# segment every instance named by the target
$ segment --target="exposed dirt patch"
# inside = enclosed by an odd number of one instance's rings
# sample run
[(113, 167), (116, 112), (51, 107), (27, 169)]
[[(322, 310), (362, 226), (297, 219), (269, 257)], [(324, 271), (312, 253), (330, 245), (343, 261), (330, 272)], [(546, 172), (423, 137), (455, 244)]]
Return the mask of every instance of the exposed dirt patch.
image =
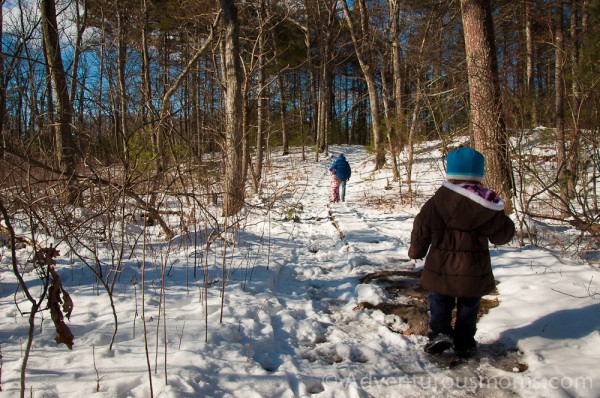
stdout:
[[(385, 288), (394, 298), (394, 302), (375, 305), (367, 302), (360, 303), (354, 310), (373, 309), (381, 310), (384, 314), (397, 316), (409, 327), (399, 330), (391, 325), (387, 325), (390, 330), (406, 334), (413, 334), (426, 336), (428, 332), (428, 292), (420, 286), (420, 272), (408, 271), (382, 271), (369, 274), (362, 278), (361, 283), (376, 283)], [(518, 373), (527, 371), (528, 366), (523, 359), (523, 354), (515, 347), (509, 347), (500, 342), (489, 344), (480, 344), (476, 355), (465, 363), (472, 363), (474, 367), (482, 363), (486, 363), (496, 368)], [(433, 360), (442, 366), (452, 368), (464, 364), (463, 360), (450, 352), (440, 356), (436, 356)], [(488, 313), (490, 309), (498, 306), (499, 302), (497, 298), (490, 299), (482, 298), (478, 319)], [(453, 316), (453, 323), (455, 319), (455, 310)], [(491, 295), (497, 295), (496, 291)]]
[[(377, 309), (388, 315), (396, 315), (410, 326), (402, 332), (406, 334), (428, 335), (428, 291), (422, 288), (419, 280), (421, 273), (413, 271), (381, 271), (366, 275), (361, 279), (361, 283), (375, 283), (382, 286), (395, 298), (395, 302), (391, 303), (384, 303), (376, 305), (365, 302), (360, 303), (354, 310), (369, 309)], [(499, 301), (495, 298), (491, 300), (487, 299), (481, 299), (481, 307), (479, 313), (479, 318), (488, 313), (490, 309), (499, 306)], [(455, 310), (453, 313), (453, 322), (455, 317)]]
[[(426, 335), (428, 331), (428, 313), (427, 292), (421, 287), (419, 282), (420, 272), (404, 271), (382, 271), (370, 274), (362, 278), (361, 283), (376, 283), (381, 285), (392, 295), (396, 298), (396, 302), (390, 303), (384, 303), (376, 305), (366, 302), (359, 303), (355, 310), (368, 309), (376, 309), (381, 311), (387, 315), (395, 315), (409, 326), (400, 332), (408, 334)], [(399, 331), (389, 325), (387, 326), (394, 331)]]

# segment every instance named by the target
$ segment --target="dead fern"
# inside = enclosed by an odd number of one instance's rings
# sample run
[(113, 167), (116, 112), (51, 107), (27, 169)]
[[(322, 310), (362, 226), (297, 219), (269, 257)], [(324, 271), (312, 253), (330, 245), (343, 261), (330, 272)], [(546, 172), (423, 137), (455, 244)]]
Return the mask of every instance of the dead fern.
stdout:
[(39, 249), (36, 253), (34, 259), (37, 266), (47, 266), (51, 277), (51, 282), (48, 292), (48, 306), (57, 334), (55, 340), (57, 344), (65, 344), (67, 348), (72, 349), (74, 342), (74, 337), (68, 326), (64, 323), (64, 315), (69, 320), (73, 309), (73, 302), (70, 296), (63, 286), (60, 278), (54, 267), (57, 264), (54, 258), (59, 256), (60, 254), (56, 248), (50, 247)]

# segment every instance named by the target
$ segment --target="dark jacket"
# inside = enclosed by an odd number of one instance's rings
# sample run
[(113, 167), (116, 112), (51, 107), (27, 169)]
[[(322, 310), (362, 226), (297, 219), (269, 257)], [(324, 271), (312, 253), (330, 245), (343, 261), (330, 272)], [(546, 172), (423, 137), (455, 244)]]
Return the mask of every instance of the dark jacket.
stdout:
[(335, 161), (329, 170), (332, 171), (335, 169), (336, 175), (337, 178), (343, 181), (345, 180), (349, 180), (351, 176), (351, 168), (349, 164), (342, 153)]
[(421, 282), (425, 289), (441, 294), (456, 297), (480, 297), (490, 293), (496, 287), (492, 271), (488, 243), (497, 244), (506, 244), (514, 237), (515, 228), (514, 223), (504, 212), (504, 202), (494, 203), (458, 185), (445, 182), (432, 197), (427, 201), (415, 219), (411, 236), (411, 243), (408, 254), (410, 258), (416, 259), (426, 257)]

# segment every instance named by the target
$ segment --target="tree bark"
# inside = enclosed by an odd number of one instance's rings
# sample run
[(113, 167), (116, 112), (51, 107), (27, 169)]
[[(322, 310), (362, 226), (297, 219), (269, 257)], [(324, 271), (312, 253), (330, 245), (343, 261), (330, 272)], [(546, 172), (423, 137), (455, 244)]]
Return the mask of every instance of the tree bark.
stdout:
[[(6, 112), (6, 104), (7, 84), (5, 76), (5, 56), (3, 51), (0, 51), (0, 159), (4, 159), (4, 147), (7, 146), (7, 141), (6, 132), (4, 128), (4, 124)], [(3, 0), (0, 3), (0, 43), (2, 43), (3, 37), (3, 6), (5, 1)]]
[(508, 136), (502, 114), (494, 32), (490, 0), (461, 0), (469, 89), (470, 107), (470, 126), (474, 140), (475, 148), (483, 154), (486, 160), (485, 169), (485, 178), (486, 184), (499, 193), (507, 203), (507, 211), (511, 211), (510, 200), (512, 196), (513, 182), (508, 141)]
[(277, 77), (279, 92), (279, 98), (280, 118), (281, 126), (282, 148), (282, 155), (289, 155), (289, 140), (286, 122), (287, 116), (287, 108), (285, 94), (284, 78), (281, 72)]
[(347, 4), (347, 0), (342, 0), (342, 5), (346, 19), (351, 35), (357, 57), (366, 82), (368, 91), (371, 115), (371, 122), (373, 138), (373, 146), (376, 154), (375, 159), (375, 169), (380, 170), (385, 164), (385, 154), (380, 126), (381, 126), (379, 108), (379, 98), (375, 80), (375, 67), (372, 61), (374, 54), (370, 53), (369, 47), (373, 44), (369, 42), (369, 27), (367, 11), (367, 7), (364, 0), (359, 0), (355, 1), (355, 7), (358, 7), (360, 27), (356, 26), (353, 20)]
[[(393, 97), (395, 106), (392, 118), (391, 125), (388, 129), (388, 137), (390, 148), (390, 155), (392, 158), (392, 168), (395, 180), (400, 180), (400, 175), (397, 160), (396, 143), (392, 141), (394, 131), (398, 137), (400, 137), (401, 125), (403, 118), (402, 89), (401, 54), (399, 39), (399, 7), (398, 0), (388, 0), (389, 6), (391, 51), (392, 57), (392, 83)], [(403, 148), (399, 146), (400, 152)]]
[(573, 125), (570, 136), (570, 141), (568, 169), (569, 173), (568, 177), (568, 194), (569, 198), (575, 197), (575, 193), (578, 176), (578, 165), (580, 162), (580, 148), (581, 144), (580, 139), (579, 123), (582, 106), (582, 97), (579, 72), (580, 66), (580, 50), (581, 46), (580, 39), (580, 17), (582, 11), (578, 0), (569, 0), (570, 10), (570, 38), (571, 44), (570, 48), (571, 72), (571, 90), (572, 96), (571, 109), (573, 120)]
[(399, 174), (396, 151), (394, 143), (393, 136), (395, 129), (395, 124), (394, 122), (395, 116), (392, 115), (392, 107), (390, 104), (391, 100), (388, 85), (393, 85), (393, 82), (390, 84), (385, 73), (385, 67), (382, 71), (382, 101), (384, 109), (384, 114), (386, 129), (386, 138), (389, 148), (394, 181), (399, 181)]
[(316, 81), (316, 68), (312, 53), (313, 49), (310, 31), (310, 26), (307, 21), (307, 25), (304, 31), (305, 37), (305, 44), (307, 48), (307, 53), (309, 77), (309, 108), (312, 112), (312, 117), (310, 117), (309, 128), (309, 134), (314, 143), (317, 143), (317, 115), (318, 111)]
[(317, 36), (319, 62), (319, 75), (318, 82), (314, 83), (319, 86), (316, 95), (317, 102), (316, 115), (317, 120), (316, 127), (316, 140), (317, 150), (315, 154), (317, 162), (319, 159), (319, 153), (328, 151), (328, 136), (330, 121), (330, 117), (332, 85), (332, 65), (335, 52), (335, 48), (332, 42), (334, 34), (334, 27), (337, 20), (336, 12), (337, 4), (337, 0), (328, 0), (323, 2), (323, 6), (319, 3), (315, 6), (318, 14), (317, 23), (321, 25), (315, 28), (319, 32)]
[(531, 116), (531, 126), (534, 127), (538, 125), (537, 116), (537, 102), (535, 97), (534, 74), (534, 57), (533, 34), (533, 10), (531, 0), (524, 0), (525, 14), (525, 30), (526, 52), (526, 82), (525, 82), (527, 98), (530, 102)]
[(125, 70), (127, 62), (127, 17), (117, 0), (117, 28), (118, 32), (117, 55), (117, 73), (118, 77), (117, 84), (118, 108), (118, 117), (116, 129), (118, 141), (122, 145), (123, 157), (127, 163), (129, 159), (129, 155), (127, 131), (127, 120), (126, 116), (127, 110), (126, 85), (126, 79)]
[[(84, 1), (82, 5), (83, 9), (83, 15), (81, 15), (81, 9), (78, 1), (74, 2), (77, 34), (74, 49), (74, 54), (72, 68), (72, 73), (70, 97), (72, 103), (75, 103), (75, 98), (77, 95), (77, 91), (79, 83), (77, 74), (79, 69), (79, 63), (82, 50), (81, 46), (83, 39), (83, 35), (85, 31), (87, 23), (87, 3)], [(84, 107), (84, 103), (82, 101), (79, 105), (80, 109)], [(83, 82), (82, 87), (83, 89)]]
[(265, 53), (266, 47), (265, 42), (266, 36), (264, 22), (266, 19), (266, 9), (264, 0), (259, 0), (259, 15), (261, 26), (259, 33), (258, 40), (257, 69), (258, 67), (257, 86), (257, 124), (256, 147), (256, 152), (253, 173), (253, 179), (254, 191), (258, 193), (262, 176), (264, 147), (266, 134), (265, 129), (266, 120), (268, 112), (268, 102), (265, 92), (266, 88)]
[[(66, 75), (62, 59), (56, 14), (56, 6), (53, 0), (40, 0), (39, 6), (41, 14), (42, 32), (45, 49), (46, 62), (48, 66), (57, 114), (55, 130), (55, 139), (57, 162), (61, 171), (67, 179), (70, 179), (74, 171), (74, 158), (75, 150), (72, 132), (72, 105), (69, 96)], [(71, 203), (75, 200), (75, 187), (68, 182), (66, 200)]]
[(321, 44), (321, 59), (318, 95), (317, 128), (317, 143), (316, 160), (317, 162), (319, 153), (327, 150), (328, 146), (329, 113), (331, 94), (331, 75), (329, 57), (330, 49), (329, 40), (327, 37)]
[(223, 216), (232, 216), (236, 214), (242, 209), (244, 201), (244, 182), (242, 176), (242, 122), (241, 118), (242, 112), (242, 94), (241, 90), (242, 78), (242, 73), (240, 61), (239, 24), (237, 17), (237, 9), (233, 0), (220, 0), (223, 19), (225, 52), (224, 64), (226, 73), (225, 88), (225, 118), (226, 140), (225, 144), (226, 158), (225, 184)]
[[(142, 115), (144, 124), (150, 123), (153, 128), (154, 126), (154, 108), (152, 104), (152, 90), (151, 81), (150, 58), (148, 44), (149, 27), (148, 4), (147, 0), (142, 0), (143, 25), (141, 33), (142, 41), (142, 92), (144, 108), (142, 111)], [(153, 133), (151, 137), (153, 147), (156, 153), (156, 148), (157, 144)]]
[(568, 190), (569, 168), (566, 155), (565, 120), (564, 107), (565, 93), (563, 64), (565, 60), (564, 47), (564, 32), (563, 27), (564, 19), (563, 15), (564, 11), (564, 7), (563, 0), (556, 0), (555, 19), (554, 30), (555, 28), (555, 74), (554, 78), (555, 82), (555, 117), (557, 148), (556, 147), (557, 154), (556, 159), (557, 163), (558, 181), (560, 189), (561, 201), (561, 206), (560, 210), (563, 215), (567, 215)]

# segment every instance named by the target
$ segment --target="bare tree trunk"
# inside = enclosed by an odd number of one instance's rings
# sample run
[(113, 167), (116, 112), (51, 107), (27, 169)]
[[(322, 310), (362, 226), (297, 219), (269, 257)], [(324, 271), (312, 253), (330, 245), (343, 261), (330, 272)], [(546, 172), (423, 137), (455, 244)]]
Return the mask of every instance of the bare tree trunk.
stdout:
[(305, 32), (305, 43), (307, 47), (307, 52), (309, 76), (309, 98), (310, 108), (312, 111), (312, 117), (310, 117), (309, 128), (309, 134), (315, 144), (317, 141), (317, 127), (318, 113), (317, 96), (315, 72), (315, 63), (313, 62), (310, 29), (307, 25)]
[[(143, 25), (141, 34), (142, 38), (142, 88), (144, 108), (143, 113), (143, 117), (144, 125), (150, 121), (153, 128), (154, 126), (154, 108), (152, 104), (152, 91), (151, 82), (150, 59), (148, 45), (148, 7), (147, 0), (142, 0)], [(157, 142), (153, 133), (151, 137), (153, 148), (156, 154)]]
[(319, 161), (319, 153), (328, 151), (328, 133), (329, 131), (331, 99), (332, 64), (334, 56), (334, 48), (332, 42), (334, 33), (333, 28), (336, 21), (336, 14), (337, 0), (331, 0), (323, 2), (324, 7), (317, 5), (318, 18), (317, 23), (324, 24), (325, 28), (317, 27), (320, 33), (318, 37), (318, 46), (320, 63), (319, 68), (319, 76), (317, 96), (317, 142), (316, 161)]
[(249, 116), (251, 108), (248, 97), (248, 91), (249, 77), (244, 73), (241, 92), (242, 92), (242, 123), (241, 121), (242, 129), (242, 181), (248, 181), (248, 173), (251, 166), (251, 154), (249, 134), (251, 130), (249, 126), (250, 122)]
[[(314, 7), (317, 13), (316, 26), (317, 35), (316, 40), (319, 59), (318, 72), (318, 82), (314, 81), (317, 77), (311, 74), (311, 93), (311, 103), (314, 89), (315, 101), (313, 111), (316, 118), (316, 142), (315, 161), (319, 161), (319, 153), (328, 151), (328, 135), (330, 118), (331, 96), (332, 64), (334, 57), (335, 50), (332, 43), (334, 32), (334, 24), (336, 21), (336, 14), (337, 0), (328, 0), (323, 2), (322, 7), (319, 1)], [(305, 39), (310, 45), (309, 29), (305, 33)], [(308, 20), (306, 25), (309, 26)]]
[(572, 82), (571, 87), (572, 98), (571, 105), (571, 110), (573, 121), (570, 137), (570, 145), (568, 159), (568, 170), (569, 172), (567, 184), (568, 198), (574, 198), (578, 176), (578, 165), (580, 162), (580, 135), (579, 126), (580, 114), (582, 106), (582, 97), (579, 78), (580, 58), (580, 30), (579, 17), (582, 11), (580, 9), (578, 0), (570, 0), (570, 38), (571, 44), (570, 48), (571, 68), (571, 78)]
[[(40, 131), (44, 133), (44, 136), (48, 135), (48, 136), (52, 135), (54, 137), (49, 137), (49, 141), (56, 140), (58, 122), (57, 124), (56, 118), (57, 118), (55, 110), (52, 84), (51, 71), (48, 61), (45, 65), (46, 78), (44, 82), (45, 84), (45, 95), (42, 95), (42, 99), (39, 106), (38, 117), (45, 113), (47, 120), (42, 116), (40, 119), (39, 125)], [(24, 133), (21, 121), (20, 120), (18, 132), (20, 134)], [(43, 53), (46, 54), (46, 47), (45, 43), (42, 43), (43, 47)], [(31, 99), (31, 104), (32, 108), (35, 104), (35, 99)], [(34, 83), (35, 79), (31, 75), (30, 82)], [(32, 65), (34, 61), (27, 61)], [(46, 108), (44, 113), (44, 104)]]
[(390, 13), (392, 20), (392, 27), (391, 31), (392, 37), (392, 64), (393, 70), (394, 92), (394, 97), (397, 117), (401, 119), (404, 111), (402, 96), (402, 76), (401, 59), (400, 57), (401, 53), (400, 44), (398, 36), (399, 30), (398, 0), (389, 0), (390, 4)]
[(507, 203), (507, 212), (512, 211), (509, 200), (512, 196), (513, 182), (507, 133), (502, 114), (494, 32), (490, 0), (461, 0), (462, 17), (464, 32), (469, 89), (470, 105), (470, 125), (476, 148), (486, 157), (486, 183), (493, 189), (500, 193)]
[[(83, 35), (85, 31), (87, 22), (87, 4), (84, 0), (82, 4), (83, 8), (83, 15), (80, 15), (81, 11), (79, 1), (74, 2), (75, 11), (76, 27), (77, 31), (76, 40), (74, 47), (74, 55), (72, 65), (72, 73), (70, 97), (74, 104), (77, 93), (78, 83), (78, 77), (77, 75), (79, 67), (79, 62), (82, 51), (81, 46), (83, 39)], [(81, 102), (80, 107), (84, 106), (83, 102)]]
[(358, 26), (354, 23), (347, 5), (347, 0), (342, 0), (342, 5), (346, 19), (351, 35), (357, 57), (367, 85), (371, 114), (371, 118), (374, 149), (376, 153), (375, 162), (375, 166), (376, 170), (382, 169), (385, 164), (385, 152), (383, 146), (383, 141), (380, 128), (379, 98), (375, 78), (375, 64), (373, 61), (374, 55), (370, 50), (373, 44), (369, 40), (369, 33), (370, 29), (367, 14), (368, 10), (364, 0), (355, 0), (355, 7), (358, 7), (360, 21)]
[(128, 163), (129, 155), (127, 132), (127, 123), (126, 116), (127, 110), (126, 87), (126, 80), (125, 71), (127, 60), (127, 18), (118, 1), (117, 2), (117, 16), (118, 32), (117, 69), (118, 81), (117, 79), (118, 110), (117, 114), (119, 115), (116, 128), (118, 132), (117, 135), (122, 146), (123, 154), (126, 164)]
[(266, 88), (265, 55), (265, 29), (264, 22), (266, 18), (265, 0), (259, 0), (259, 8), (261, 28), (259, 33), (258, 42), (258, 52), (257, 56), (258, 60), (257, 95), (257, 127), (255, 163), (253, 173), (253, 183), (255, 192), (259, 191), (260, 182), (262, 177), (264, 145), (265, 141), (265, 122), (268, 111), (268, 103), (265, 92)]
[[(103, 83), (105, 72), (106, 32), (104, 22), (102, 22), (100, 27), (99, 58), (98, 74), (99, 75), (96, 89), (98, 93), (98, 103), (96, 104), (95, 115), (97, 122), (96, 128), (98, 132), (98, 141), (100, 141), (100, 136), (104, 133), (103, 130), (104, 109), (103, 100), (104, 100)], [(109, 152), (103, 147), (102, 154), (105, 160), (109, 158)]]
[(55, 140), (57, 160), (60, 169), (67, 179), (69, 179), (67, 190), (68, 191), (66, 200), (71, 203), (76, 200), (76, 190), (70, 179), (74, 171), (74, 158), (75, 150), (72, 132), (72, 106), (69, 96), (66, 75), (62, 59), (56, 14), (56, 8), (54, 0), (40, 0), (39, 7), (40, 7), (43, 39), (45, 48), (46, 61), (49, 69), (51, 81), (55, 99), (57, 116), (57, 124), (55, 128)]
[[(410, 127), (408, 133), (407, 142), (408, 158), (406, 163), (407, 175), (406, 179), (407, 189), (408, 193), (412, 193), (412, 172), (414, 157), (414, 143), (418, 125), (420, 121), (418, 116), (420, 112), (422, 91), (421, 84), (421, 78), (420, 74), (417, 78), (416, 87), (416, 94)], [(410, 197), (412, 204), (412, 194)]]
[(298, 103), (299, 105), (298, 110), (299, 114), (298, 117), (300, 128), (301, 141), (301, 145), (302, 161), (306, 161), (306, 153), (305, 149), (306, 143), (305, 132), (305, 128), (304, 123), (305, 113), (304, 109), (305, 105), (303, 97), (303, 88), (301, 83), (302, 79), (302, 73), (299, 69), (297, 72), (297, 81), (298, 79), (297, 92)]
[(289, 143), (287, 127), (286, 125), (287, 111), (285, 95), (284, 79), (281, 72), (277, 76), (280, 97), (279, 100), (280, 115), (281, 125), (282, 149), (282, 154), (285, 155), (289, 154)]
[(589, 12), (590, 0), (583, 0), (582, 6), (581, 29), (582, 32), (587, 33), (588, 29), (589, 16)]
[(572, 80), (571, 85), (572, 97), (572, 104), (573, 112), (576, 113), (581, 101), (581, 92), (578, 79), (578, 71), (580, 56), (580, 34), (579, 15), (581, 13), (578, 0), (570, 0), (570, 24), (571, 54), (570, 52), (571, 60), (571, 64)]
[[(331, 74), (328, 59), (322, 59), (322, 63), (320, 69), (320, 74), (318, 94), (317, 131), (317, 144), (316, 159), (318, 162), (318, 154), (327, 150), (328, 146), (329, 114), (328, 110), (330, 105), (331, 83)], [(325, 57), (329, 52), (329, 43), (323, 43), (321, 54)]]
[[(290, 20), (294, 23), (302, 30), (304, 37), (304, 42), (306, 49), (306, 55), (309, 78), (309, 104), (308, 109), (310, 109), (309, 128), (309, 134), (316, 147), (319, 148), (318, 121), (318, 115), (319, 109), (317, 95), (317, 65), (314, 61), (313, 53), (314, 47), (313, 42), (315, 41), (311, 33), (315, 29), (311, 30), (311, 23), (314, 23), (314, 18), (311, 17), (311, 11), (316, 10), (317, 14), (320, 15), (320, 6), (318, 2), (314, 5), (311, 1), (306, 0), (306, 7), (304, 7), (304, 15), (305, 23), (304, 25), (292, 19)], [(320, 25), (320, 19), (315, 24)], [(318, 149), (317, 152), (317, 161), (318, 159)], [(326, 32), (331, 29), (325, 29)]]
[(565, 92), (564, 83), (564, 68), (563, 64), (565, 60), (564, 47), (564, 40), (563, 19), (564, 7), (563, 0), (556, 0), (555, 31), (555, 116), (557, 149), (557, 165), (558, 179), (562, 201), (560, 210), (563, 215), (567, 214), (566, 204), (568, 200), (568, 188), (569, 168), (566, 156), (566, 149), (565, 126), (564, 103)]
[(399, 178), (399, 172), (397, 162), (397, 158), (394, 144), (393, 140), (394, 126), (394, 122), (390, 107), (390, 98), (388, 92), (388, 80), (384, 73), (385, 69), (382, 69), (382, 101), (384, 109), (384, 113), (386, 129), (386, 138), (390, 153), (393, 175), (393, 180), (398, 182)]
[[(6, 99), (7, 89), (7, 82), (5, 76), (5, 56), (3, 51), (0, 51), (0, 159), (4, 159), (4, 148), (8, 145), (7, 138), (7, 133), (4, 128), (7, 103)], [(4, 42), (3, 41), (3, 7), (5, 0), (0, 1), (0, 43)]]
[(533, 10), (531, 0), (524, 0), (525, 14), (525, 30), (526, 52), (526, 92), (527, 98), (530, 102), (531, 116), (531, 124), (534, 128), (538, 124), (537, 117), (537, 102), (535, 97), (534, 74), (534, 58), (533, 35)]
[(225, 192), (223, 212), (223, 216), (232, 216), (236, 214), (242, 209), (244, 201), (244, 182), (242, 176), (242, 122), (241, 118), (242, 110), (242, 95), (241, 91), (242, 77), (239, 49), (239, 25), (237, 17), (237, 9), (233, 0), (220, 0), (225, 34), (224, 40), (225, 44), (225, 55), (224, 62), (226, 74), (225, 112), (226, 122), (226, 139), (225, 148), (227, 160), (225, 178)]
[(201, 69), (197, 63), (194, 69), (190, 88), (192, 101), (191, 110), (192, 115), (191, 126), (191, 134), (193, 141), (193, 151), (199, 163), (202, 163), (203, 159), (203, 151), (201, 134), (202, 134), (201, 126), (203, 125), (202, 118), (205, 112), (201, 112), (201, 107), (200, 100), (201, 96), (197, 88), (202, 80), (200, 75), (201, 73)]
[[(162, 89), (163, 94), (158, 113), (158, 121), (151, 134), (152, 146), (154, 159), (153, 159), (155, 170), (153, 177), (148, 177), (152, 187), (150, 194), (149, 207), (156, 209), (161, 184), (165, 178), (164, 174), (167, 168), (167, 160), (166, 141), (171, 123), (171, 113), (172, 107), (171, 98), (171, 94), (167, 94), (169, 81), (169, 71), (168, 62), (170, 51), (169, 47), (166, 42), (167, 38), (167, 33), (161, 32), (163, 44), (159, 51), (158, 57), (162, 58)], [(159, 221), (166, 233), (168, 241), (172, 234), (166, 223), (161, 219), (148, 218), (147, 222), (150, 226)], [(122, 122), (124, 129), (126, 123)], [(124, 141), (127, 141), (123, 133)], [(151, 67), (148, 63), (147, 68)], [(127, 148), (125, 152), (127, 155)]]
[[(403, 112), (402, 95), (402, 78), (399, 40), (398, 36), (399, 32), (399, 7), (398, 0), (388, 0), (389, 5), (390, 31), (392, 66), (392, 81), (393, 99), (395, 104), (394, 113), (385, 118), (392, 119), (388, 128), (388, 139), (390, 147), (390, 155), (392, 158), (392, 169), (395, 180), (400, 180), (400, 175), (397, 160), (397, 155), (396, 146), (392, 139), (394, 132), (400, 137)], [(402, 150), (401, 146), (399, 149)]]

